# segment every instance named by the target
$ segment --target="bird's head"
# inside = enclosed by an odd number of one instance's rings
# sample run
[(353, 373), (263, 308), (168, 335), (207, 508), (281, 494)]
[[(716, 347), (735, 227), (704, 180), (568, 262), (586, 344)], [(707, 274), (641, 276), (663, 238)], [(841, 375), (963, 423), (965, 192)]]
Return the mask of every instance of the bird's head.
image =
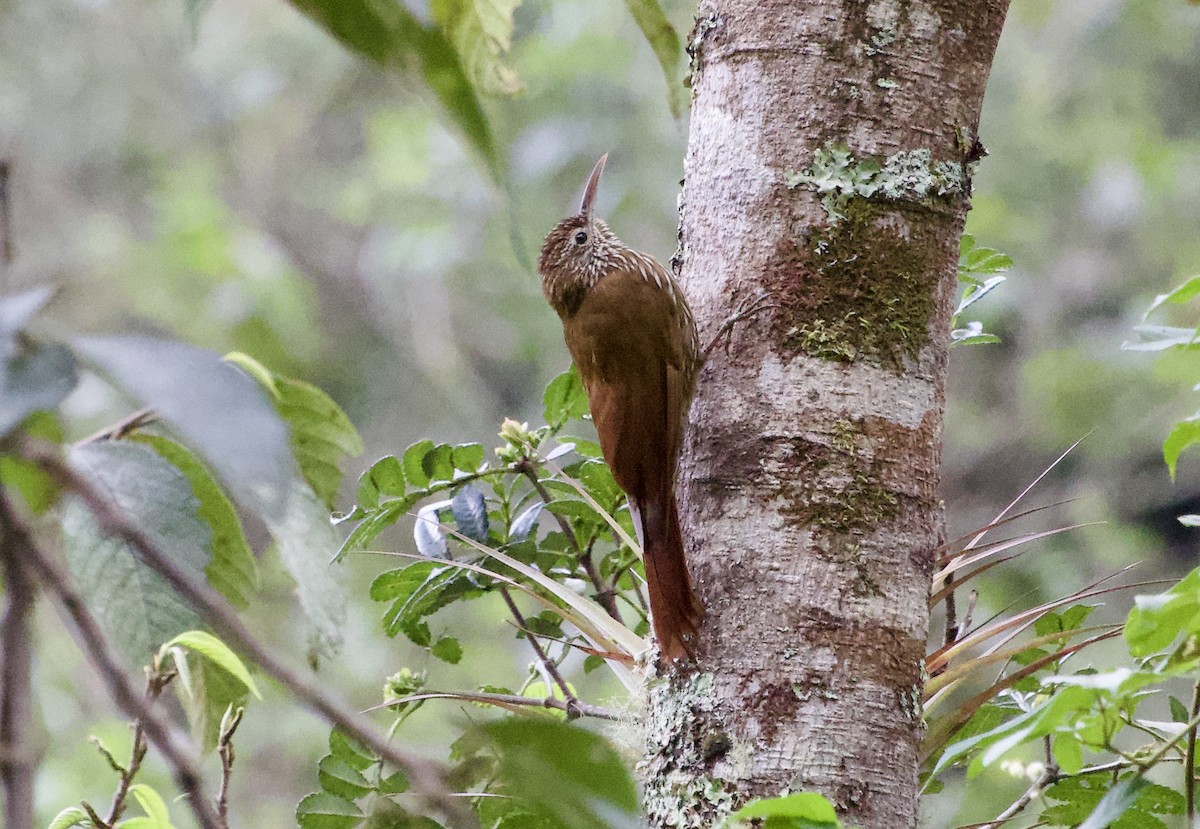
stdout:
[(539, 257), (538, 269), (546, 297), (561, 315), (566, 310), (572, 313), (588, 290), (604, 274), (609, 253), (620, 244), (604, 221), (593, 215), (593, 204), (607, 159), (606, 154), (598, 160), (586, 183), (579, 212), (559, 222), (545, 237)]

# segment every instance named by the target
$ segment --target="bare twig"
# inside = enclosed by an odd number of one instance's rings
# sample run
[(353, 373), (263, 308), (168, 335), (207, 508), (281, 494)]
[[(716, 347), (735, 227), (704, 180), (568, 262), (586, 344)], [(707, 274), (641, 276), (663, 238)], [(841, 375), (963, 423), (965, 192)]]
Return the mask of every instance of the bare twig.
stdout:
[(38, 758), (32, 740), (32, 659), (31, 618), (36, 596), (35, 586), (24, 560), (27, 554), (27, 537), (19, 531), (15, 515), (4, 493), (0, 489), (0, 565), (3, 571), (7, 606), (0, 624), (0, 780), (4, 793), (4, 825), (16, 829), (32, 829), (34, 780)]
[[(1184, 787), (1186, 802), (1186, 812), (1189, 826), (1194, 824), (1195, 810), (1195, 769), (1197, 730), (1194, 725), (1188, 732), (1187, 745), (1184, 766)], [(1194, 721), (1200, 714), (1200, 680), (1194, 684), (1190, 716)]]
[(476, 827), (478, 823), (474, 816), (453, 798), (447, 779), (448, 770), (440, 764), (397, 749), (378, 733), (368, 720), (336, 701), (323, 690), (285, 665), (257, 640), (224, 599), (209, 586), (195, 582), (94, 485), (59, 456), (55, 447), (27, 440), (21, 444), (20, 455), (38, 464), (62, 486), (78, 495), (87, 505), (106, 534), (119, 538), (132, 546), (149, 566), (159, 573), (176, 592), (195, 608), (210, 626), (235, 650), (245, 653), (267, 673), (282, 684), (299, 700), (327, 720), (372, 749), (385, 760), (406, 771), (414, 793), (443, 812), (455, 827)]
[(12, 237), (9, 184), (11, 175), (11, 164), (6, 160), (0, 159), (0, 291), (7, 290), (8, 286), (8, 271), (14, 255)]
[(222, 721), (218, 743), (218, 751), (221, 762), (221, 777), (217, 800), (218, 813), (224, 827), (228, 827), (228, 794), (235, 754), (232, 739), (242, 719), (245, 709), (239, 706), (236, 710), (232, 709), (228, 710)]
[(573, 713), (578, 716), (617, 721), (624, 719), (620, 712), (578, 701), (572, 704), (554, 697), (530, 697), (518, 695), (468, 691), (427, 691), (380, 703), (367, 710), (376, 710), (431, 699), (448, 699), (494, 705), (502, 707), (532, 707), (559, 710), (569, 714)]
[[(145, 724), (139, 718), (134, 725), (134, 737), (128, 765), (120, 766), (102, 744), (97, 743), (98, 748), (120, 775), (118, 788), (114, 795), (107, 819), (103, 826), (113, 826), (123, 815), (129, 791), (147, 753), (148, 747)], [(147, 707), (153, 706), (165, 688), (176, 675), (175, 671), (163, 671), (157, 665), (148, 671), (147, 684), (144, 697)]]
[[(554, 513), (554, 517), (561, 530), (574, 550), (580, 563), (597, 591), (597, 599), (606, 612), (617, 621), (622, 621), (615, 599), (615, 593), (613, 587), (604, 583), (591, 560), (591, 549), (584, 550), (580, 546), (577, 538), (565, 516)], [(532, 463), (526, 459), (517, 464), (517, 470), (524, 474), (545, 504), (550, 504), (554, 499), (538, 477), (537, 471)]]
[(103, 440), (114, 440), (119, 439), (138, 429), (156, 422), (158, 418), (158, 414), (148, 408), (143, 408), (132, 413), (114, 424), (105, 427), (79, 441), (74, 445), (79, 446)]
[(223, 829), (202, 790), (200, 774), (176, 742), (167, 724), (152, 708), (150, 702), (132, 687), (95, 620), (59, 565), (40, 551), (32, 542), (23, 527), (16, 530), (25, 540), (27, 562), (70, 619), (82, 650), (98, 671), (114, 701), (126, 716), (136, 721), (150, 742), (154, 744), (173, 771), (176, 783), (187, 796), (188, 804), (202, 829)]
[[(535, 636), (526, 631), (526, 637), (534, 651), (539, 662), (561, 690), (567, 705), (568, 718), (573, 719), (580, 715), (580, 702), (574, 694), (572, 690), (561, 674), (556, 663), (550, 659)], [(508, 590), (504, 587), (500, 587), (500, 593), (513, 616), (519, 628), (527, 631), (528, 625)]]

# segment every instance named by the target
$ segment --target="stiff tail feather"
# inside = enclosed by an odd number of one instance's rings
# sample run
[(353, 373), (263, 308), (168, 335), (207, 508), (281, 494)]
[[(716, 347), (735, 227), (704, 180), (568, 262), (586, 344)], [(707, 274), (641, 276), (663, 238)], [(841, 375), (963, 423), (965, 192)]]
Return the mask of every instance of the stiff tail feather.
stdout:
[(702, 604), (693, 589), (687, 568), (675, 496), (671, 494), (665, 511), (659, 504), (644, 504), (638, 511), (641, 524), (644, 561), (652, 623), (662, 656), (668, 660), (676, 660), (694, 654), (696, 638), (704, 613)]

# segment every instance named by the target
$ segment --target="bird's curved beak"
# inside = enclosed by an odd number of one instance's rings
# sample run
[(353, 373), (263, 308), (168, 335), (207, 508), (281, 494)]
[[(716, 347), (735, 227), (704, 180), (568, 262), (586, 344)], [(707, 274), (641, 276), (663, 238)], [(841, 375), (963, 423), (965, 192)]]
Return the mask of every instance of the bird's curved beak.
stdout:
[(592, 219), (592, 214), (594, 199), (598, 189), (600, 179), (607, 161), (608, 155), (607, 153), (600, 157), (588, 178), (582, 198), (580, 212), (590, 223)]

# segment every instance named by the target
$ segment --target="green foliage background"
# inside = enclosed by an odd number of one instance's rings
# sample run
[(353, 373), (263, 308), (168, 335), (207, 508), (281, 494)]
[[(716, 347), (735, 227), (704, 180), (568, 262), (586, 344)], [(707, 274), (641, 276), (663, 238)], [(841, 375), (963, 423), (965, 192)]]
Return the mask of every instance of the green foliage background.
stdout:
[[(12, 161), (17, 261), (1, 291), (52, 280), (64, 288), (51, 310), (64, 325), (87, 330), (163, 332), (222, 352), (237, 349), (332, 392), (363, 432), (365, 465), (420, 438), (489, 444), (502, 417), (537, 420), (542, 387), (568, 363), (556, 320), (541, 298), (531, 262), (544, 230), (575, 204), (583, 177), (600, 152), (613, 153), (600, 207), (625, 241), (665, 259), (672, 251), (687, 121), (672, 117), (662, 66), (625, 4), (575, 0), (532, 0), (517, 8), (512, 52), (483, 86), (517, 96), (482, 99), (494, 150), (452, 125), (436, 95), (414, 74), (389, 74), (352, 56), (283, 0), (216, 0), (193, 19), (185, 11), (204, 4), (129, 0), (0, 2), (0, 157)], [(1199, 372), (1188, 361), (1119, 351), (1150, 299), (1200, 270), (1200, 8), (1175, 0), (1018, 0), (1012, 8), (990, 85), (981, 134), (992, 155), (982, 164), (969, 231), (1016, 260), (1008, 282), (975, 308), (1002, 344), (953, 352), (944, 488), (952, 534), (985, 523), (1073, 440), (1095, 431), (1041, 490), (1040, 502), (1077, 498), (1046, 520), (1049, 525), (1106, 519), (1108, 525), (1058, 537), (983, 588), (978, 614), (989, 614), (1028, 592), (1029, 603), (1141, 559), (1141, 578), (1180, 574), (1195, 565), (1196, 539), (1175, 517), (1200, 511), (1200, 468), (1185, 456), (1172, 486), (1158, 447), (1171, 422), (1195, 408), (1179, 390)], [(256, 709), (238, 733), (243, 750), (232, 800), (244, 825), (285, 825), (298, 798), (313, 788), (313, 764), (327, 733), (307, 715)], [(62, 659), (39, 664), (49, 756), (38, 794), (43, 812), (81, 796), (102, 800), (109, 789), (102, 759), (78, 738), (108, 708), (65, 641)], [(365, 586), (384, 566), (361, 556), (348, 559), (354, 594), (344, 656), (322, 668), (366, 705), (378, 698), (380, 678), (414, 664), (415, 652), (382, 637)], [(490, 608), (467, 606), (483, 635), (458, 666), (432, 665), (444, 687), (477, 685), (529, 659), (499, 646), (511, 638)], [(966, 806), (953, 790), (930, 802), (929, 825), (989, 817), (1025, 785), (991, 769)], [(290, 586), (268, 566), (256, 623), (298, 654)], [(106, 389), (86, 384), (67, 403), (81, 429), (110, 421), (119, 404)], [(437, 719), (463, 715), (449, 706), (414, 718), (405, 736), (433, 741), (446, 734)], [(111, 747), (129, 739), (121, 721), (108, 718), (96, 729)], [(663, 3), (679, 32), (690, 29), (691, 2)], [(1184, 307), (1171, 322), (1193, 323)]]

